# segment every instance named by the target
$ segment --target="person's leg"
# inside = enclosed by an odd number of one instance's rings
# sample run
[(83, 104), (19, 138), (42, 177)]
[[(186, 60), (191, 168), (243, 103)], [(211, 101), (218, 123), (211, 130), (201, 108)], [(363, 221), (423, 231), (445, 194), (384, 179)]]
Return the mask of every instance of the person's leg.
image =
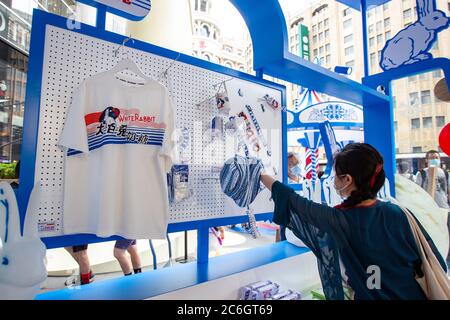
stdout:
[(127, 240), (117, 240), (114, 249), (114, 256), (117, 260), (118, 261), (125, 276), (132, 274), (132, 267), (128, 257), (127, 258), (126, 251), (129, 246), (129, 241)]
[(142, 266), (140, 257), (137, 246), (136, 241), (137, 240), (134, 240), (127, 250), (130, 255), (133, 268), (135, 274), (137, 273), (141, 273), (142, 271)]
[(81, 284), (87, 284), (91, 282), (91, 276), (90, 263), (87, 251), (87, 245), (83, 245), (79, 246), (76, 246), (72, 247), (73, 251), (73, 256), (74, 258), (77, 262), (79, 266), (80, 272)]

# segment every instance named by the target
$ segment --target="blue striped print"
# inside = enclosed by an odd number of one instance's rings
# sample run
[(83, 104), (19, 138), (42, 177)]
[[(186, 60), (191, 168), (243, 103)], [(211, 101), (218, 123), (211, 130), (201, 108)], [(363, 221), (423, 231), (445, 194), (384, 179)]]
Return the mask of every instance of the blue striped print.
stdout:
[[(90, 148), (90, 151), (92, 151), (101, 147), (104, 145), (111, 144), (138, 144), (137, 142), (123, 141), (114, 141), (116, 142), (111, 141), (107, 141), (107, 142), (100, 144), (94, 147)], [(148, 142), (147, 145), (153, 145), (162, 146), (162, 141), (161, 143), (155, 142)]]
[(139, 0), (135, 0), (134, 2), (133, 0), (133, 5), (147, 10), (149, 10), (152, 8), (149, 5), (144, 3), (143, 5), (137, 3), (138, 1)]
[[(122, 139), (126, 139), (126, 137), (119, 136), (115, 135), (110, 135), (100, 135), (88, 138), (88, 142), (89, 144), (94, 143), (104, 138), (113, 138)], [(147, 135), (149, 138), (150, 139), (164, 139), (164, 135), (147, 134)]]
[[(122, 141), (126, 143), (130, 143), (134, 144), (135, 143), (139, 143), (136, 141), (130, 141), (126, 139), (114, 138), (106, 138), (97, 141), (94, 143), (89, 143), (89, 148), (94, 147), (100, 144), (104, 144), (104, 143), (109, 141), (114, 142), (120, 142)], [(163, 139), (148, 139), (147, 143), (152, 142), (154, 142), (161, 143), (162, 145)]]

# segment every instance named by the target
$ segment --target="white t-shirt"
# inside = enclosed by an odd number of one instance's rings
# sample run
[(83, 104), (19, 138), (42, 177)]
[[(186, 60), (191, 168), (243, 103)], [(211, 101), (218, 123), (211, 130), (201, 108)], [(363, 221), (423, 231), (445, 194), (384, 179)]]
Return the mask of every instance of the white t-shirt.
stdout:
[(174, 129), (172, 105), (166, 87), (154, 81), (138, 86), (131, 86), (120, 80), (112, 73), (106, 72), (94, 76), (84, 81), (74, 93), (72, 100), (60, 138), (59, 144), (68, 149), (65, 156), (63, 226), (64, 234), (91, 233), (103, 237), (119, 235), (129, 239), (165, 239), (168, 220), (168, 201), (166, 172), (172, 167), (172, 133)]

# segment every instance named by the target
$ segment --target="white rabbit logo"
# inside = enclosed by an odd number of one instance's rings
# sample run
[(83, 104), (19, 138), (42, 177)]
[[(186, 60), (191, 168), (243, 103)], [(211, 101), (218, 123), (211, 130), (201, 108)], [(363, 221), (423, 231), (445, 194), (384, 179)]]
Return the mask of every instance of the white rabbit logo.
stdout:
[(424, 60), (432, 58), (432, 54), (428, 52), (437, 39), (438, 32), (448, 28), (450, 21), (444, 12), (436, 9), (435, 0), (417, 0), (417, 6), (418, 20), (404, 29), (400, 31), (391, 39), (387, 41), (385, 46), (382, 51), (380, 65), (383, 70), (387, 70), (399, 67), (399, 66), (412, 64)]
[(40, 289), (40, 284), (46, 279), (47, 275), (45, 263), (45, 258), (46, 248), (38, 236), (36, 212), (39, 204), (39, 196), (40, 188), (38, 185), (34, 188), (30, 198), (26, 216), (23, 235), (21, 235), (20, 220), (16, 198), (13, 190), (9, 184), (1, 181), (0, 186), (0, 295), (0, 299), (33, 299)]

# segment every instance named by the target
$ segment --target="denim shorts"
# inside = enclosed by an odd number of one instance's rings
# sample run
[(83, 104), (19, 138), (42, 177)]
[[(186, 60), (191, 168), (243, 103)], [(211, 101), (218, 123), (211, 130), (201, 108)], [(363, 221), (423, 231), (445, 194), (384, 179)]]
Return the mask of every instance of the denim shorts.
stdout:
[(136, 245), (136, 241), (134, 238), (133, 240), (129, 239), (123, 239), (121, 240), (117, 240), (115, 244), (115, 248), (121, 249), (123, 250), (127, 250), (129, 246)]

